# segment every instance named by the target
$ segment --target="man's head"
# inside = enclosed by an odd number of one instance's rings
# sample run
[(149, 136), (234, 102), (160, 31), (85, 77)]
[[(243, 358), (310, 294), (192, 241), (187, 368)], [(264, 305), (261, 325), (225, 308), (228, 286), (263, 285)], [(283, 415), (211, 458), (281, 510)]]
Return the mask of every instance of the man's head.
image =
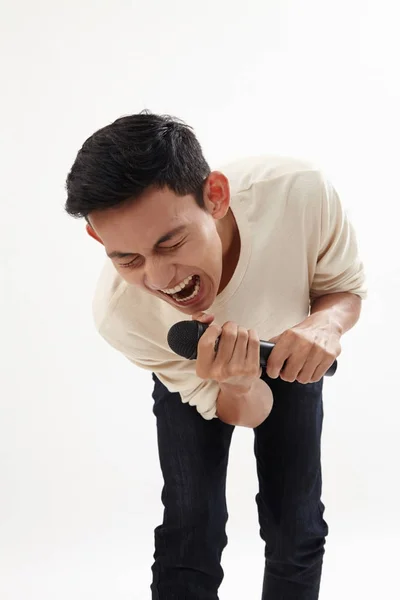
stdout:
[[(71, 216), (86, 218), (88, 233), (102, 244), (120, 275), (129, 283), (136, 285), (161, 298), (187, 314), (205, 310), (211, 305), (224, 283), (224, 270), (231, 269), (228, 265), (236, 239), (234, 219), (229, 209), (230, 197), (228, 180), (221, 172), (212, 172), (203, 156), (200, 145), (190, 127), (179, 120), (170, 117), (151, 114), (146, 112), (122, 118), (96, 132), (83, 144), (68, 175), (66, 184), (68, 195), (65, 209)], [(186, 279), (188, 288), (172, 296), (172, 290)], [(180, 302), (176, 299), (194, 293), (193, 301)]]

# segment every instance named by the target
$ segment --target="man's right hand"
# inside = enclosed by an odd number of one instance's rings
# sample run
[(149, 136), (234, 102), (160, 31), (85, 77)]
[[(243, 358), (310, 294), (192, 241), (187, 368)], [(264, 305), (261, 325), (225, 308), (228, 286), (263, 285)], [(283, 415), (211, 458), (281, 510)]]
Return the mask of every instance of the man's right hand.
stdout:
[[(257, 334), (253, 329), (247, 330), (231, 321), (226, 322), (222, 327), (214, 323), (214, 316), (203, 313), (196, 313), (192, 318), (209, 325), (199, 341), (197, 350), (196, 373), (201, 379), (211, 379), (217, 381), (220, 385), (221, 392), (218, 398), (218, 415), (222, 420), (231, 424), (254, 427), (260, 424), (268, 415), (271, 410), (273, 402), (272, 393), (268, 385), (260, 379), (262, 371), (260, 365), (260, 342)], [(217, 353), (214, 349), (216, 341), (220, 337)]]
[[(222, 384), (228, 384), (247, 391), (251, 386), (254, 380), (260, 378), (262, 372), (260, 366), (260, 342), (257, 334), (253, 329), (247, 330), (230, 320), (221, 327), (211, 321), (215, 318), (211, 315), (206, 315), (204, 319), (196, 318), (210, 325), (201, 337), (198, 344), (196, 370), (198, 377), (205, 379), (212, 379)], [(214, 349), (216, 341), (220, 335), (217, 353)]]

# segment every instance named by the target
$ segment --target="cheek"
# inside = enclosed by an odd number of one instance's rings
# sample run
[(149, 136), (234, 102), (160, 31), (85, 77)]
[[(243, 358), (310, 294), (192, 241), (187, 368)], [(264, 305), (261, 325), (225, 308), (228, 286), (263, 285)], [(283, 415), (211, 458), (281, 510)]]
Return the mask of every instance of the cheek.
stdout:
[(133, 270), (116, 266), (116, 270), (123, 280), (130, 284), (137, 284), (139, 280), (137, 273)]
[(208, 262), (216, 263), (220, 262), (222, 253), (222, 245), (221, 240), (218, 234), (215, 229), (211, 229), (204, 232), (197, 244), (198, 251), (201, 255), (204, 260)]

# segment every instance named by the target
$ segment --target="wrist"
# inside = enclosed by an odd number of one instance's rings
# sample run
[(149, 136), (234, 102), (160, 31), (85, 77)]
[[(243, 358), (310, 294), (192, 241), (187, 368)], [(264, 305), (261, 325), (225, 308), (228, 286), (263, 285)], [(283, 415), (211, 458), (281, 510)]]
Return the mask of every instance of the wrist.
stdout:
[(309, 317), (305, 321), (305, 323), (316, 325), (320, 329), (324, 329), (328, 331), (332, 335), (336, 335), (340, 339), (344, 333), (343, 326), (334, 311), (330, 309), (321, 309), (311, 313)]
[(318, 315), (332, 323), (333, 328), (339, 337), (345, 333), (355, 325), (360, 316), (362, 299), (357, 294), (341, 292), (323, 295), (316, 298), (312, 301), (311, 308), (311, 316)]

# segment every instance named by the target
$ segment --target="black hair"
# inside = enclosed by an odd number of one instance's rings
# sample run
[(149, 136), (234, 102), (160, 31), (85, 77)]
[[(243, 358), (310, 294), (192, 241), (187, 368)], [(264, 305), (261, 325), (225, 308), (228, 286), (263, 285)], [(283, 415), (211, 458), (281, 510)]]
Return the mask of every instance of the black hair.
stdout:
[(87, 218), (92, 211), (104, 210), (122, 203), (129, 199), (138, 199), (147, 188), (153, 187), (159, 189), (167, 187), (179, 196), (193, 195), (198, 205), (204, 210), (203, 189), (205, 180), (210, 173), (210, 168), (203, 155), (201, 147), (191, 127), (179, 119), (166, 115), (158, 115), (146, 110), (140, 113), (122, 117), (97, 131), (86, 140), (77, 155), (66, 180), (67, 199), (65, 209), (69, 215), (79, 218)]

